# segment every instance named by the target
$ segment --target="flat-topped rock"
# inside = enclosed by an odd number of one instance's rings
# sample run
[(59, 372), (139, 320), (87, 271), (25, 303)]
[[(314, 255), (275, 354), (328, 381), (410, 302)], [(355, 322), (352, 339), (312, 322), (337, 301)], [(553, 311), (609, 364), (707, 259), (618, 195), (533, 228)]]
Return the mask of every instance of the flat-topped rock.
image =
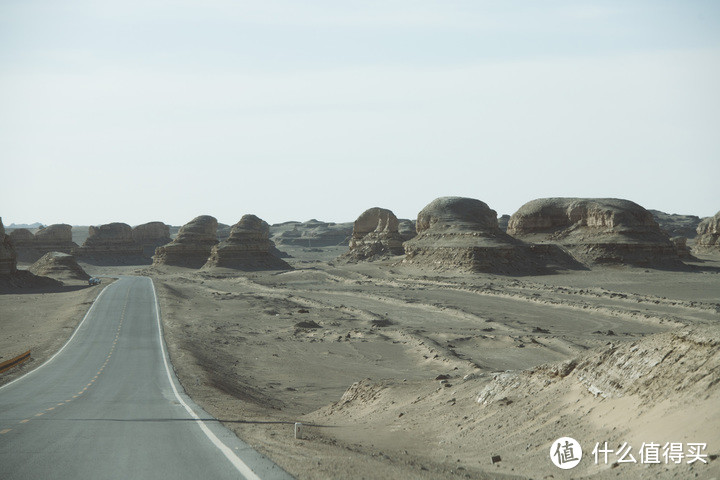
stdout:
[(132, 232), (133, 241), (142, 248), (143, 255), (151, 258), (156, 248), (171, 242), (170, 231), (170, 226), (158, 221), (153, 221), (133, 227)]
[(349, 262), (370, 261), (404, 254), (403, 244), (403, 239), (398, 232), (399, 222), (391, 210), (378, 207), (374, 207), (363, 212), (354, 223), (352, 235), (349, 244), (349, 251), (339, 257), (339, 260)]
[(143, 247), (135, 242), (132, 228), (126, 223), (115, 222), (98, 226), (89, 226), (88, 236), (83, 245), (75, 250), (75, 255), (81, 259), (92, 263), (111, 264), (136, 264), (143, 263)]
[(498, 228), (497, 213), (480, 200), (460, 197), (441, 197), (428, 204), (417, 216), (417, 237), (404, 243), (406, 254), (404, 263), (430, 267), (438, 269), (453, 269), (492, 273), (515, 274), (542, 273), (554, 268), (576, 268), (575, 262), (555, 246), (541, 246), (531, 245), (511, 237)]
[(27, 262), (34, 262), (47, 253), (51, 251), (57, 251), (67, 253), (72, 253), (78, 246), (72, 239), (72, 226), (67, 224), (53, 224), (46, 227), (42, 227), (33, 235), (30, 230), (23, 228), (13, 230), (10, 234), (11, 239), (16, 249), (18, 261)]
[(699, 224), (696, 231), (697, 232), (697, 236), (695, 240), (695, 247), (699, 250), (720, 250), (720, 211), (712, 217), (704, 218)]
[(284, 245), (308, 247), (322, 247), (343, 245), (347, 245), (352, 234), (353, 226), (353, 222), (342, 223), (324, 222), (313, 219), (305, 222), (285, 222), (271, 227), (272, 238), (277, 245)]
[(507, 233), (525, 241), (543, 244), (550, 243), (560, 245), (568, 250), (580, 261), (586, 264), (623, 264), (650, 267), (679, 267), (683, 265), (667, 233), (662, 231), (650, 212), (630, 200), (607, 198), (545, 198), (528, 202), (510, 217)]
[(648, 210), (661, 228), (667, 232), (670, 237), (686, 237), (690, 239), (695, 238), (696, 234), (696, 230), (701, 220), (698, 216), (692, 215), (669, 214), (658, 210)]
[(218, 222), (213, 216), (203, 215), (195, 218), (180, 228), (176, 237), (173, 241), (163, 246), (157, 247), (153, 259), (153, 265), (172, 265), (193, 268), (201, 268), (207, 261), (210, 256), (212, 248), (218, 243), (217, 234)]
[(54, 278), (60, 280), (74, 279), (83, 280), (91, 278), (80, 266), (73, 255), (60, 252), (49, 252), (28, 268), (30, 272), (36, 275)]
[(204, 268), (221, 267), (243, 270), (261, 270), (292, 269), (287, 263), (271, 253), (274, 247), (269, 239), (269, 226), (266, 222), (254, 215), (250, 214), (243, 216), (240, 221), (231, 228), (227, 239), (212, 247), (211, 253)]

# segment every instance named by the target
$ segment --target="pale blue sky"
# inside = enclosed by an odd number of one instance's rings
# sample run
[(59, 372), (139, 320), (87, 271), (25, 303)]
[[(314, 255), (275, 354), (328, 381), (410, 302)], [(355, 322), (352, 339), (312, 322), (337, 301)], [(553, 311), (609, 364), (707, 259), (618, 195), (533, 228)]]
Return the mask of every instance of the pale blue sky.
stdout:
[(179, 225), (200, 214), (210, 214), (230, 225), (249, 212), (272, 222), (310, 218), (350, 222), (368, 207), (381, 206), (409, 219), (438, 195), (459, 195), (482, 199), (499, 213), (512, 213), (530, 199), (549, 196), (619, 197), (672, 213), (711, 215), (720, 209), (720, 4), (714, 1), (354, 1), (125, 1), (121, 2), (5, 0), (0, 5), (0, 150), (4, 181), (0, 193), (0, 214), (5, 222), (95, 224), (119, 221), (135, 224), (156, 220)]

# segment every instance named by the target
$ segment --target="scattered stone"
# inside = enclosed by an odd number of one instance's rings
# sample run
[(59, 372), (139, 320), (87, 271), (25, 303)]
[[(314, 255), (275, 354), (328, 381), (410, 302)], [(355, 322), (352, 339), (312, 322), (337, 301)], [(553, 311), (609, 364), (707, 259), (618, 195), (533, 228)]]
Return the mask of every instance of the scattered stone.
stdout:
[(310, 320), (308, 321), (303, 321), (299, 322), (294, 325), (297, 328), (314, 329), (318, 329), (323, 327), (314, 321)]
[(180, 228), (176, 238), (171, 242), (163, 246), (156, 248), (153, 259), (155, 265), (172, 265), (193, 268), (200, 268), (208, 261), (213, 247), (218, 243), (217, 236), (217, 220), (211, 216), (205, 215), (197, 217)]

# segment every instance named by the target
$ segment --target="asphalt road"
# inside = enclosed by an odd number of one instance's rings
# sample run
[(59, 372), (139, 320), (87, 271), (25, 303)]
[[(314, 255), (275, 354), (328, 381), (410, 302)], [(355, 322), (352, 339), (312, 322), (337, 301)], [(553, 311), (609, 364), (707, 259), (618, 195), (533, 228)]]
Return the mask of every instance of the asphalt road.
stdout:
[(282, 479), (291, 477), (276, 465), (256, 452), (196, 405), (184, 394), (172, 370), (160, 332), (157, 302), (151, 279), (143, 277), (121, 277), (102, 292), (66, 345), (47, 363), (23, 377), (0, 388), (0, 480), (71, 479), (75, 480), (92, 479)]

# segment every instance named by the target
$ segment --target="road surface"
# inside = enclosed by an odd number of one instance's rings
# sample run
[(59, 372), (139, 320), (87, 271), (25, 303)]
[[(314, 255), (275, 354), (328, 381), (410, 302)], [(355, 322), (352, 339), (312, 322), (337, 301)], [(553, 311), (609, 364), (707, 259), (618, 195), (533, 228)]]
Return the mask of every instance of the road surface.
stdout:
[(256, 452), (196, 405), (183, 393), (170, 365), (160, 331), (157, 301), (151, 279), (143, 277), (122, 277), (104, 289), (66, 345), (43, 366), (0, 388), (0, 480), (69, 479), (75, 480), (92, 479), (283, 479), (291, 477), (276, 465)]

